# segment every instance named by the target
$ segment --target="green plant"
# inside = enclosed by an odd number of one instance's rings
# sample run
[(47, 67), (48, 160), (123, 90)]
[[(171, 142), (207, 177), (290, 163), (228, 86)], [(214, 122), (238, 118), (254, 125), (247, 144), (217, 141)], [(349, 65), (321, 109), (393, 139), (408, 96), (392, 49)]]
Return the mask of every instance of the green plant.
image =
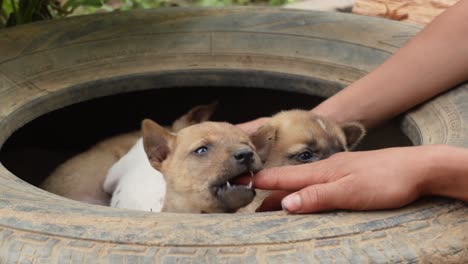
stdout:
[(220, 6), (243, 5), (269, 5), (276, 6), (295, 1), (293, 0), (0, 0), (0, 28), (5, 27), (18, 25), (46, 19), (58, 18), (71, 15), (80, 15), (98, 12), (109, 12), (119, 10), (143, 9), (176, 6)]
[(49, 9), (48, 4), (48, 0), (21, 0), (17, 2), (13, 0), (3, 0), (1, 4), (2, 8), (1, 16), (2, 18), (2, 24), (5, 26), (10, 26), (22, 24), (40, 20), (49, 19), (53, 17)]

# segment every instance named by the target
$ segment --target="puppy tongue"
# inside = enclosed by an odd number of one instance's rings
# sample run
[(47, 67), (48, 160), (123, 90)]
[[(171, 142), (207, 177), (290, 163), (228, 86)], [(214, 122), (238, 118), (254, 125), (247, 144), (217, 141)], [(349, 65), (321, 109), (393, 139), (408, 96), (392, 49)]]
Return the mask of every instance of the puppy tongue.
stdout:
[(250, 174), (245, 174), (234, 178), (230, 180), (230, 182), (236, 185), (249, 185), (252, 180), (254, 174), (251, 170)]

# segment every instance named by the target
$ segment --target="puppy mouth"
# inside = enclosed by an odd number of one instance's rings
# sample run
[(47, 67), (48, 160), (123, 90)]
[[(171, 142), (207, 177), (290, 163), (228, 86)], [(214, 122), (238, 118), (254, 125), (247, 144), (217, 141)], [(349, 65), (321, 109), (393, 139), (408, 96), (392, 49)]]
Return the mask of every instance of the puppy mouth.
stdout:
[(241, 173), (232, 177), (228, 177), (228, 179), (219, 181), (215, 184), (213, 186), (219, 188), (217, 189), (223, 188), (230, 189), (239, 188), (243, 188), (252, 189), (252, 180), (250, 181), (248, 185), (242, 185), (234, 184), (236, 178), (238, 178), (242, 177), (246, 175), (250, 175), (252, 179), (254, 175), (254, 174), (259, 171), (255, 171), (251, 169), (247, 169)]
[(248, 204), (252, 201), (256, 194), (254, 189), (252, 189), (252, 181), (247, 185), (238, 185), (231, 183), (236, 178), (249, 174), (253, 177), (253, 176), (258, 170), (256, 171), (248, 167), (246, 170), (239, 174), (234, 175), (226, 177), (214, 183), (211, 188), (211, 191), (214, 197), (215, 197), (221, 202), (223, 209), (227, 212), (234, 212), (238, 209)]

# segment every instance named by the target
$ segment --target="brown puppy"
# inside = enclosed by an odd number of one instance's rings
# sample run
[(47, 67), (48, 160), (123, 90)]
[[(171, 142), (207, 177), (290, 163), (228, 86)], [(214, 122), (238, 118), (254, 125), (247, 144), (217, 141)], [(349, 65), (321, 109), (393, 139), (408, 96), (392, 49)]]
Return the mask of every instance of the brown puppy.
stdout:
[[(319, 116), (315, 115), (308, 111), (302, 110), (291, 110), (278, 113), (272, 117), (268, 123), (261, 127), (256, 131), (255, 136), (269, 139), (272, 143), (262, 150), (267, 153), (264, 166), (266, 168), (290, 165), (296, 165), (313, 162), (327, 158), (338, 152), (347, 151), (351, 150), (361, 141), (365, 134), (365, 130), (364, 126), (356, 122), (340, 124)], [(246, 207), (240, 209), (238, 212), (254, 212), (265, 198), (271, 193), (268, 191), (257, 190), (257, 195), (254, 201)]]
[[(103, 190), (102, 186), (109, 168), (128, 152), (129, 150), (141, 136), (141, 131), (136, 131), (107, 139), (98, 143), (87, 151), (76, 156), (68, 160), (62, 164), (41, 184), (41, 188), (55, 194), (86, 203), (101, 205), (109, 205), (110, 199), (110, 195)], [(187, 113), (175, 121), (170, 128), (171, 131), (178, 131), (185, 127), (208, 120), (216, 108), (216, 103), (211, 103), (213, 104), (196, 106)]]
[(229, 123), (205, 122), (182, 129), (177, 134), (173, 134), (150, 120), (145, 120), (142, 124), (143, 142), (144, 148), (152, 167), (161, 172), (166, 182), (166, 194), (162, 212), (209, 213), (235, 212), (239, 208), (244, 206), (251, 202), (255, 195), (255, 191), (249, 186), (230, 185), (230, 181), (241, 175), (248, 173), (254, 173), (262, 168), (262, 158), (256, 152), (267, 154), (264, 150), (269, 148), (269, 141), (255, 135), (251, 138), (243, 131)]

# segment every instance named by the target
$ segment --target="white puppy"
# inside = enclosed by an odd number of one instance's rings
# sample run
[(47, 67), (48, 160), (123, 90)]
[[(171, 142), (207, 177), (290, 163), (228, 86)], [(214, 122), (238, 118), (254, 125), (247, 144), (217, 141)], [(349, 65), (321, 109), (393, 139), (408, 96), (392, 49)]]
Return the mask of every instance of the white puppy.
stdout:
[(141, 137), (127, 154), (122, 157), (119, 161), (112, 166), (109, 170), (103, 185), (104, 190), (112, 195), (110, 206), (112, 207), (139, 210), (155, 212), (160, 212), (162, 208), (166, 191), (166, 183), (162, 174), (151, 166), (143, 147), (143, 140)]

